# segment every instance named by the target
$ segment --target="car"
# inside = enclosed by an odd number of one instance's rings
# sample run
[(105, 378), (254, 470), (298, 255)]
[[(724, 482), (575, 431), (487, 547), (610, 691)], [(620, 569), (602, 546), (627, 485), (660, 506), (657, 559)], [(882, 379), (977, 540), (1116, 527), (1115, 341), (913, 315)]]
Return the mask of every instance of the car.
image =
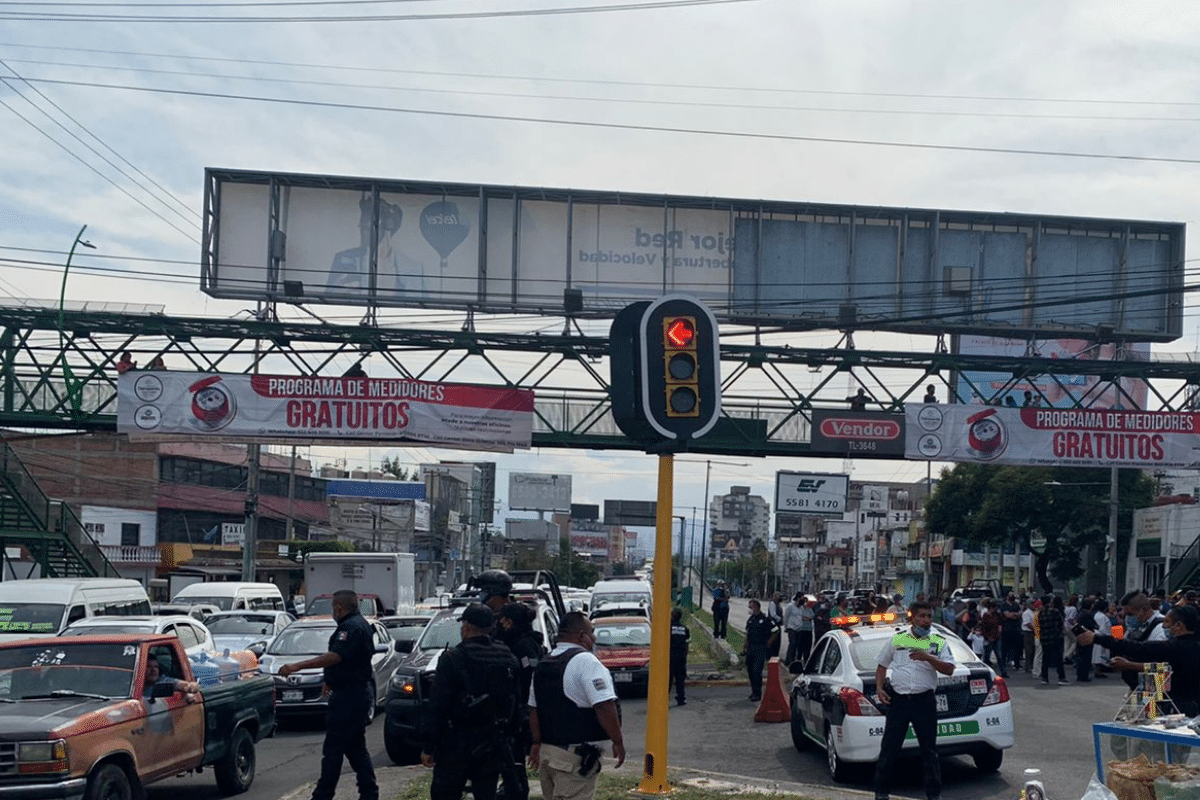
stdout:
[(191, 616), (176, 615), (172, 616), (143, 616), (91, 617), (74, 622), (63, 631), (59, 636), (85, 636), (111, 634), (173, 634), (179, 638), (189, 658), (196, 658), (202, 653), (213, 655), (216, 651), (212, 636), (205, 625)]
[(151, 603), (151, 614), (155, 616), (164, 616), (185, 615), (190, 616), (202, 622), (210, 615), (220, 610), (216, 605), (201, 603), (196, 604), (186, 603)]
[[(323, 669), (306, 669), (283, 678), (278, 672), (283, 665), (303, 661), (328, 652), (329, 641), (338, 624), (332, 617), (304, 617), (287, 626), (268, 645), (260, 661), (260, 669), (274, 678), (276, 693), (276, 712), (279, 717), (319, 713), (326, 710), (328, 702), (323, 693)], [(400, 662), (401, 656), (386, 628), (376, 620), (369, 619), (375, 651), (372, 661), (373, 670), (371, 692), (375, 700), (368, 713), (368, 721), (372, 720), (378, 707), (382, 705), (387, 694), (389, 684)]]
[[(418, 638), (412, 652), (405, 656), (396, 672), (388, 691), (385, 713), (384, 744), (389, 757), (396, 764), (413, 764), (418, 760), (422, 743), (421, 728), (430, 700), (438, 659), (448, 648), (456, 646), (461, 640), (460, 620), (462, 612), (474, 598), (468, 594), (453, 598), (451, 606), (436, 613)], [(541, 634), (547, 650), (552, 648), (556, 640), (560, 610), (565, 608), (555, 580), (551, 591), (532, 588), (543, 584), (539, 579), (525, 583), (514, 582), (512, 600), (528, 603), (534, 610), (533, 629)], [(539, 572), (539, 578), (550, 574)], [(514, 580), (521, 573), (513, 573)]]
[[(885, 711), (876, 694), (875, 673), (878, 654), (891, 636), (910, 628), (890, 613), (833, 619), (835, 626), (819, 639), (807, 661), (790, 664), (790, 671), (796, 675), (790, 688), (792, 742), (798, 751), (816, 745), (825, 749), (830, 774), (836, 782), (849, 781), (857, 766), (877, 761), (883, 732)], [(938, 750), (941, 755), (970, 755), (979, 771), (994, 772), (1002, 766), (1003, 751), (1013, 745), (1015, 736), (1014, 720), (1007, 683), (980, 660), (963, 640), (941, 625), (934, 624), (936, 632), (947, 639), (956, 666), (953, 675), (939, 676), (936, 694), (938, 705)], [(905, 752), (916, 752), (918, 746), (910, 731), (904, 745)]]
[(615, 688), (619, 691), (626, 688), (644, 696), (648, 689), (651, 635), (651, 627), (645, 616), (613, 616), (593, 619), (595, 639), (594, 653), (612, 675)]
[(422, 615), (399, 615), (380, 617), (379, 621), (387, 628), (388, 632), (396, 642), (398, 651), (406, 654), (412, 652), (415, 643), (432, 617), (431, 613)]
[(639, 617), (647, 621), (650, 617), (650, 610), (648, 605), (643, 602), (606, 602), (594, 603), (589, 613), (589, 618), (594, 621), (605, 617)]
[(260, 657), (264, 654), (266, 648), (278, 633), (296, 620), (290, 613), (270, 610), (256, 611), (239, 610), (218, 612), (206, 617), (205, 624), (211, 634), (217, 652), (244, 650), (250, 650)]

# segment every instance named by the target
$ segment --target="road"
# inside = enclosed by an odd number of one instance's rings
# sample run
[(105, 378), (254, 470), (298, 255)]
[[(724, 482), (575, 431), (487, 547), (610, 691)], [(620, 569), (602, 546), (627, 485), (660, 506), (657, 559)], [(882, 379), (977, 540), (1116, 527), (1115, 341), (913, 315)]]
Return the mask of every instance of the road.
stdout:
[[(980, 776), (966, 757), (943, 760), (946, 800), (1010, 800), (1020, 793), (1024, 768), (1041, 767), (1049, 797), (1073, 800), (1082, 796), (1094, 768), (1090, 722), (1112, 720), (1123, 696), (1123, 684), (1116, 680), (1064, 687), (1040, 687), (1035, 679), (1022, 673), (1011, 681), (1018, 735), (1015, 747), (1008, 751), (999, 774)], [(747, 701), (748, 690), (743, 686), (692, 687), (686, 707), (670, 707), (669, 767), (831, 787), (822, 751), (796, 752), (792, 745), (787, 724), (754, 723), (755, 704)], [(260, 745), (257, 779), (244, 800), (275, 800), (317, 777), (323, 732), (318, 723), (305, 729), (290, 728)], [(620, 772), (639, 777), (645, 744), (646, 701), (638, 697), (622, 700), (625, 736), (630, 759)], [(149, 788), (149, 800), (214, 800), (219, 797), (210, 771), (200, 775), (168, 780)], [(923, 797), (918, 760), (897, 771), (896, 797)], [(379, 770), (393, 769), (383, 750), (381, 719), (368, 729), (368, 745)], [(870, 791), (869, 774), (848, 788)], [(353, 776), (347, 772), (341, 781), (352, 788)]]

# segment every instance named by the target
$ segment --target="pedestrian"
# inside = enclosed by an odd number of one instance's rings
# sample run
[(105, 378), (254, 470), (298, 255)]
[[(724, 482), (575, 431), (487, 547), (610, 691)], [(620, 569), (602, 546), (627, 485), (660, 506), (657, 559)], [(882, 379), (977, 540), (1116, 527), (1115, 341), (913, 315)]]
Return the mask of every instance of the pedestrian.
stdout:
[(1166, 661), (1172, 669), (1168, 693), (1177, 712), (1190, 716), (1200, 715), (1200, 642), (1196, 635), (1200, 615), (1195, 606), (1176, 606), (1168, 612), (1163, 623), (1169, 637), (1166, 641), (1152, 641), (1136, 642), (1114, 639), (1109, 635), (1098, 635), (1088, 631), (1080, 634), (1080, 641), (1090, 644), (1094, 642), (1111, 650), (1114, 655), (1111, 661), (1112, 667), (1124, 671), (1141, 672), (1146, 663)]
[(324, 683), (329, 692), (320, 773), (311, 800), (333, 800), (342, 768), (343, 757), (349, 762), (356, 775), (359, 800), (379, 800), (379, 790), (366, 742), (366, 729), (370, 707), (375, 701), (369, 689), (373, 676), (372, 659), (374, 655), (372, 628), (359, 611), (357, 594), (349, 590), (338, 590), (332, 596), (332, 614), (338, 625), (330, 637), (327, 653), (300, 662), (282, 665), (278, 674), (285, 679), (292, 673), (319, 667), (324, 669)]
[(1086, 598), (1080, 601), (1076, 634), (1076, 648), (1075, 661), (1077, 682), (1092, 682), (1091, 672), (1092, 670), (1093, 644), (1084, 645), (1078, 635), (1085, 630), (1095, 632), (1097, 626), (1095, 621), (1092, 599)]
[[(1125, 612), (1125, 629), (1124, 640), (1132, 642), (1163, 641), (1168, 640), (1168, 632), (1164, 624), (1165, 618), (1153, 605), (1149, 597), (1140, 591), (1135, 591), (1127, 594), (1122, 600), (1121, 604)], [(1128, 670), (1121, 670), (1120, 677), (1131, 690), (1138, 688), (1138, 681), (1136, 673)]]
[(1001, 655), (1005, 678), (1009, 667), (1015, 670), (1021, 670), (1021, 659), (1023, 646), (1021, 626), (1022, 609), (1016, 600), (1015, 594), (1011, 591), (1007, 593), (1004, 603), (1000, 604), (998, 609), (1001, 616)]
[(115, 368), (118, 374), (123, 374), (137, 369), (137, 362), (133, 361), (129, 351), (122, 351), (115, 365)]
[(1021, 630), (1023, 639), (1024, 659), (1024, 670), (1027, 674), (1032, 672), (1034, 664), (1036, 646), (1035, 623), (1035, 615), (1032, 602), (1027, 599), (1024, 603), (1021, 619)]
[(788, 647), (785, 660), (789, 665), (796, 661), (806, 661), (813, 642), (815, 611), (802, 593), (797, 592), (792, 601), (784, 610), (784, 628), (788, 637)]
[(932, 630), (932, 609), (928, 603), (913, 603), (908, 610), (911, 615), (911, 629), (894, 634), (884, 645), (878, 657), (875, 677), (877, 697), (886, 708), (886, 718), (874, 780), (874, 800), (887, 800), (893, 763), (900, 755), (910, 724), (916, 737), (924, 764), (924, 788), (928, 800), (940, 800), (942, 786), (939, 760), (936, 747), (937, 725), (937, 708), (935, 696), (939, 675), (951, 675), (954, 670), (953, 655), (946, 639)]
[(713, 635), (714, 639), (727, 639), (727, 627), (730, 605), (729, 606), (730, 593), (724, 580), (718, 580), (712, 592)]
[(855, 411), (866, 411), (868, 399), (863, 388), (859, 388), (855, 394), (846, 398), (846, 400), (850, 405), (850, 410)]
[(1058, 677), (1058, 685), (1063, 686), (1068, 685), (1063, 664), (1063, 644), (1065, 619), (1062, 611), (1055, 602), (1056, 597), (1045, 595), (1042, 599), (1042, 607), (1037, 617), (1039, 636), (1042, 649), (1042, 658), (1040, 672), (1041, 685), (1047, 685), (1050, 668), (1056, 669)]
[(592, 624), (582, 612), (568, 612), (561, 620), (556, 648), (536, 667), (529, 702), (533, 742), (529, 763), (539, 771), (544, 800), (590, 800), (594, 797), (603, 745), (609, 743), (618, 768), (624, 763), (625, 751), (615, 690), (611, 674), (591, 651), (595, 641)]
[[(1093, 619), (1096, 625), (1095, 630), (1097, 634), (1106, 636), (1112, 633), (1112, 624), (1108, 614), (1108, 602), (1102, 598), (1098, 598), (1093, 607), (1094, 609)], [(1094, 677), (1100, 679), (1108, 679), (1107, 671), (1108, 651), (1103, 645), (1093, 645), (1093, 658), (1092, 658)]]
[(682, 616), (683, 612), (681, 608), (672, 608), (671, 615), (669, 660), (669, 680), (668, 693), (673, 682), (675, 688), (677, 705), (681, 706), (686, 704), (687, 657), (690, 644), (690, 630), (687, 625), (683, 623)]
[(902, 605), (903, 595), (899, 593), (893, 594), (893, 601), (891, 605), (887, 606), (884, 613), (890, 613), (895, 614), (899, 617), (903, 617), (908, 610)]
[(929, 383), (926, 387), (925, 394), (922, 403), (937, 403), (937, 399), (934, 385)]
[(1001, 627), (1001, 619), (998, 609), (993, 609), (992, 604), (988, 602), (980, 616), (979, 628), (985, 640), (983, 659), (985, 664), (991, 664), (994, 656), (997, 668), (1000, 672), (1002, 677), (1007, 677), (1007, 669), (1000, 651)]
[(166, 369), (164, 360), (162, 355), (156, 355), (149, 363), (146, 369), (150, 371), (165, 371)]
[(775, 632), (769, 642), (768, 658), (777, 658), (780, 652), (782, 639), (782, 630), (783, 614), (782, 595), (776, 591), (766, 605), (765, 612), (772, 624)]
[(746, 623), (745, 640), (745, 648), (742, 652), (749, 678), (751, 688), (750, 701), (757, 701), (761, 699), (763, 669), (766, 664), (770, 637), (774, 629), (770, 620), (761, 610), (761, 605), (758, 600), (750, 600), (749, 605), (749, 616)]
[(469, 779), (475, 800), (494, 800), (502, 765), (511, 758), (510, 740), (517, 721), (519, 663), (507, 647), (489, 636), (495, 624), (495, 615), (486, 605), (474, 602), (465, 608), (460, 618), (461, 641), (438, 659), (427, 718), (421, 763), (434, 769), (429, 800), (459, 800)]
[(974, 600), (969, 600), (965, 610), (959, 615), (958, 620), (959, 634), (961, 638), (965, 639), (970, 633), (974, 629), (979, 625), (980, 617), (978, 610), (978, 603)]
[(470, 585), (478, 590), (477, 601), (484, 604), (495, 614), (499, 614), (504, 607), (511, 602), (511, 595), (513, 583), (509, 574), (503, 570), (497, 569), (490, 569), (482, 572), (472, 578)]
[(532, 740), (529, 725), (528, 698), (534, 670), (546, 652), (541, 633), (533, 629), (534, 611), (527, 604), (520, 602), (510, 602), (502, 608), (496, 622), (495, 635), (512, 653), (518, 663), (519, 671), (517, 676), (518, 702), (517, 716), (509, 748), (511, 756), (501, 765), (501, 776), (506, 800), (527, 800), (529, 794), (528, 777), (525, 766)]

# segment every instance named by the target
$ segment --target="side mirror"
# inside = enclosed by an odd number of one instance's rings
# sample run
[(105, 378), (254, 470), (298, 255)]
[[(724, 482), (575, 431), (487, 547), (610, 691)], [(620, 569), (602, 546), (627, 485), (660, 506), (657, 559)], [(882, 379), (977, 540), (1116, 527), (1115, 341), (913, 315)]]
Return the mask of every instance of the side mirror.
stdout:
[(407, 654), (412, 652), (415, 642), (414, 640), (409, 640), (405, 641), (397, 641), (395, 646), (398, 652)]
[(377, 643), (374, 648), (374, 652), (379, 653), (387, 653), (393, 651), (393, 643)]
[(148, 697), (153, 698), (168, 698), (172, 696), (176, 693), (175, 687), (173, 683), (161, 682), (156, 682), (150, 686)]

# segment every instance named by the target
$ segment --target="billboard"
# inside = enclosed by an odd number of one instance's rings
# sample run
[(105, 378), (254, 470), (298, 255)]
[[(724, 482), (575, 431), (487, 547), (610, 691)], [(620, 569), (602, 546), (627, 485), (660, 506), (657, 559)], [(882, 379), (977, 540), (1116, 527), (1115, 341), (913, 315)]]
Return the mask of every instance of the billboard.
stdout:
[(657, 501), (625, 500), (604, 500), (603, 522), (608, 525), (615, 525), (649, 527), (654, 527), (657, 523)]
[(572, 479), (570, 475), (527, 473), (510, 473), (508, 507), (512, 510), (569, 512), (571, 504)]
[(1126, 341), (1171, 341), (1182, 332), (1184, 224), (942, 210), (926, 210), (406, 181), (207, 169), (201, 287), (213, 297), (378, 306), (468, 309), (492, 313), (564, 313), (607, 317), (632, 302), (674, 293), (696, 297), (712, 307), (721, 321), (820, 328), (966, 332), (1095, 336), (1100, 325)]
[(1113, 467), (1159, 468), (1163, 467), (1200, 468), (1200, 412), (1153, 412), (1087, 409), (1023, 408), (928, 404), (908, 408), (907, 459), (1045, 466)]
[(809, 514), (839, 516), (845, 511), (849, 477), (844, 474), (834, 474), (780, 471), (776, 473), (775, 508), (777, 514)]
[[(1101, 384), (1099, 374), (1041, 375), (1016, 381), (1012, 372), (993, 372), (973, 370), (959, 372), (956, 390), (959, 403), (986, 403), (1023, 405), (1026, 390), (1041, 404), (1057, 407), (1086, 406), (1090, 408), (1145, 408), (1148, 394), (1146, 382), (1128, 377)], [(965, 355), (979, 355), (1007, 357), (1039, 357), (1054, 360), (1097, 361), (1097, 373), (1102, 371), (1103, 361), (1150, 361), (1150, 343), (1101, 343), (1073, 338), (1053, 338), (1030, 341), (996, 336), (963, 335), (958, 338), (957, 353)]]
[(903, 415), (880, 412), (860, 412), (825, 409), (812, 409), (811, 452), (815, 454), (834, 454), (863, 457), (904, 457), (904, 431), (905, 419)]
[(378, 441), (403, 442), (511, 452), (515, 447), (528, 448), (531, 442), (534, 395), (533, 391), (402, 379), (350, 378), (133, 371), (119, 376), (117, 430), (134, 438), (205, 438), (306, 441), (314, 443)]

